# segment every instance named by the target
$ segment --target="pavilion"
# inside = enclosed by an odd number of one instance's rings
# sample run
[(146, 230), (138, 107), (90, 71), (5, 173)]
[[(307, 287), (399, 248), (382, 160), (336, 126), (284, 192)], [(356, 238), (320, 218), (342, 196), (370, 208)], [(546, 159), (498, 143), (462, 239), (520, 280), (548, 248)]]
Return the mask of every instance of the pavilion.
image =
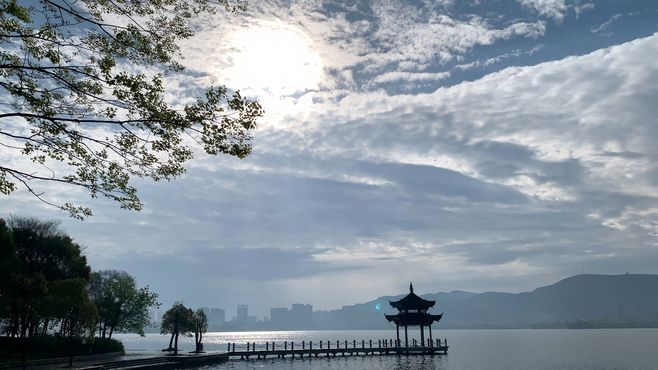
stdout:
[(421, 347), (425, 346), (424, 328), (427, 326), (429, 330), (429, 342), (432, 343), (432, 335), (431, 326), (433, 322), (437, 322), (442, 318), (443, 314), (433, 315), (426, 311), (435, 305), (435, 301), (425, 300), (414, 293), (412, 283), (410, 283), (410, 293), (400, 300), (393, 302), (389, 301), (390, 305), (398, 310), (398, 313), (393, 315), (385, 315), (386, 320), (395, 322), (397, 334), (397, 344), (400, 348), (400, 326), (404, 327), (405, 347), (409, 349), (407, 326), (420, 326), (421, 342)]

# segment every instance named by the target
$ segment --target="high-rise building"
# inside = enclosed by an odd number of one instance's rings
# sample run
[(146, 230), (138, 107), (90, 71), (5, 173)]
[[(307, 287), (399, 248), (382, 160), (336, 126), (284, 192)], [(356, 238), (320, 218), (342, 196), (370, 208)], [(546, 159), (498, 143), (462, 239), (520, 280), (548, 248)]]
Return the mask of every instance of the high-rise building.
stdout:
[(278, 328), (287, 328), (290, 323), (290, 309), (283, 307), (285, 308), (270, 308), (270, 323), (274, 326)]
[(313, 318), (313, 306), (309, 304), (301, 304), (297, 303), (292, 305), (290, 312), (291, 323), (293, 327), (303, 329), (310, 328), (312, 324)]
[(248, 305), (239, 305), (238, 304), (237, 309), (236, 321), (243, 322), (249, 321), (248, 320)]

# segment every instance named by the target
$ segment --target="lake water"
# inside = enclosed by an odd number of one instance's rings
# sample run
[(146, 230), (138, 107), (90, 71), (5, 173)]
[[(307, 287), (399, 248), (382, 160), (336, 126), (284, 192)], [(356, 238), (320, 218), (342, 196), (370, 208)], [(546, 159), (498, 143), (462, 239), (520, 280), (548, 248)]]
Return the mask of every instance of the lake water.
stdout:
[[(434, 338), (447, 338), (450, 348), (447, 356), (370, 356), (323, 358), (249, 360), (245, 361), (238, 360), (206, 369), (343, 369), (347, 370), (370, 369), (419, 370), (423, 369), (458, 370), (499, 369), (503, 370), (548, 369), (554, 370), (563, 369), (658, 369), (658, 329), (623, 329), (569, 330), (563, 329), (547, 330), (534, 329), (524, 330), (434, 330)], [(229, 342), (241, 343), (252, 342), (258, 343), (292, 341), (311, 341), (362, 340), (374, 340), (395, 338), (395, 331), (375, 330), (371, 331), (299, 331), (207, 333), (204, 339), (206, 351), (225, 351)], [(134, 335), (117, 335), (117, 339), (122, 340), (127, 352), (133, 355), (162, 354), (158, 351), (167, 346), (169, 337), (156, 334), (148, 334), (145, 338)], [(178, 342), (182, 351), (191, 351), (194, 346), (193, 339), (186, 338)]]

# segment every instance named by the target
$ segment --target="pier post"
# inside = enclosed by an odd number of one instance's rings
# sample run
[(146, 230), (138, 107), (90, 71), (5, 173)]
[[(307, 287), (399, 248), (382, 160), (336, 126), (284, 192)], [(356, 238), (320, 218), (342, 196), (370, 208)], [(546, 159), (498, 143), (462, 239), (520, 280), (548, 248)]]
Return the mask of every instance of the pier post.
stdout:
[(293, 359), (294, 357), (294, 341), (292, 341), (291, 344), (291, 353)]
[(284, 349), (287, 350), (287, 341), (284, 341)]
[(232, 352), (235, 352), (235, 343), (233, 343), (232, 346)]
[(303, 341), (302, 344), (302, 350), (306, 349), (305, 348), (305, 341)]
[(229, 342), (228, 345), (227, 352), (231, 352), (230, 348), (231, 344)]
[(269, 342), (266, 342), (266, 351), (269, 351)]
[(409, 348), (408, 341), (408, 334), (407, 327), (405, 324), (404, 328), (405, 334), (405, 347)]
[(323, 349), (323, 342), (324, 341), (320, 340), (320, 349)]

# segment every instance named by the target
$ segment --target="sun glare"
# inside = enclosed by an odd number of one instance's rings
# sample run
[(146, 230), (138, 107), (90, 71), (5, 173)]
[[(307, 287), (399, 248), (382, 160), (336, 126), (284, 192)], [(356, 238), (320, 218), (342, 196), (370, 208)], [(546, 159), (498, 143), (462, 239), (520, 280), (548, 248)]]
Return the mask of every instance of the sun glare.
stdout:
[(265, 92), (278, 97), (317, 88), (322, 78), (323, 70), (320, 56), (314, 47), (312, 40), (301, 31), (284, 24), (260, 24), (246, 29), (238, 30), (229, 36), (233, 52), (230, 56), (232, 60), (232, 64), (227, 73), (235, 83), (243, 89), (247, 89)]

